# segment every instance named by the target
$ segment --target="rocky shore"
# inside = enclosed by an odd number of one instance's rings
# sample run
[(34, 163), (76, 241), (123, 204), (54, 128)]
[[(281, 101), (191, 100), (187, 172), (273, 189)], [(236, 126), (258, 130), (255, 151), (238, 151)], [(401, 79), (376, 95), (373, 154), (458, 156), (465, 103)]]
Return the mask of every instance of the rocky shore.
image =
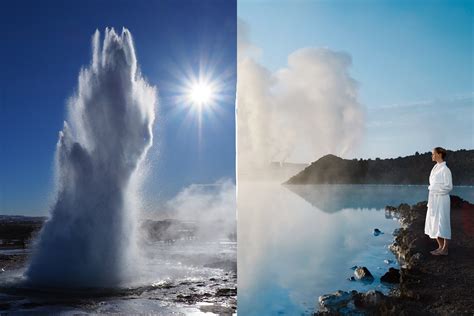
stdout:
[(402, 204), (397, 207), (387, 206), (385, 211), (395, 213), (400, 219), (401, 227), (394, 232), (395, 239), (390, 248), (398, 258), (400, 264), (399, 279), (400, 286), (389, 295), (385, 295), (377, 291), (369, 291), (365, 293), (338, 291), (334, 293), (321, 296), (318, 302), (320, 310), (313, 315), (474, 315), (474, 300), (472, 288), (474, 284), (474, 205), (456, 196), (451, 196), (451, 215), (452, 237), (448, 256), (433, 256), (429, 252), (437, 247), (437, 243), (424, 234), (424, 226), (427, 207), (427, 201), (421, 202), (414, 205)]

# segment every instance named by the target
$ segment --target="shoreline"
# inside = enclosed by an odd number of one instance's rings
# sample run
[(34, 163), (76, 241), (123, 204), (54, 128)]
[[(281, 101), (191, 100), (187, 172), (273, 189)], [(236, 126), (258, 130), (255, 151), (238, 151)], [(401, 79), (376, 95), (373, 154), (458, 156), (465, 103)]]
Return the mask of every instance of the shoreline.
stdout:
[(427, 207), (427, 201), (419, 202), (411, 206), (407, 204), (401, 204), (397, 207), (387, 206), (385, 210), (398, 214), (401, 227), (393, 232), (395, 238), (389, 249), (396, 255), (400, 268), (400, 285), (388, 295), (373, 290), (363, 293), (355, 291), (349, 292), (338, 291), (330, 294), (324, 295), (319, 298), (319, 310), (313, 315), (452, 315), (474, 315), (474, 300), (472, 292), (472, 284), (474, 284), (474, 205), (456, 196), (451, 196), (451, 216), (452, 238), (450, 245), (450, 252), (448, 256), (433, 256), (429, 252), (436, 248), (436, 242), (424, 234), (424, 226)]

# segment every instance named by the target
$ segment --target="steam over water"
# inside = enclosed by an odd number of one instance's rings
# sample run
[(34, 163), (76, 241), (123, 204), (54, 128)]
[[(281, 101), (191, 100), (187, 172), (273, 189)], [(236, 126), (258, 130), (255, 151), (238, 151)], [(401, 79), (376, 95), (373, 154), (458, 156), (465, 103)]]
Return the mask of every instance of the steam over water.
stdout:
[(59, 136), (56, 154), (57, 196), (51, 211), (51, 217), (42, 230), (26, 274), (28, 282), (34, 285), (61, 287), (110, 287), (119, 286), (129, 281), (132, 275), (132, 267), (137, 270), (136, 242), (137, 208), (138, 197), (137, 190), (140, 183), (140, 168), (145, 155), (152, 144), (152, 126), (155, 118), (156, 90), (145, 81), (138, 70), (131, 33), (125, 28), (119, 36), (113, 29), (106, 29), (102, 48), (98, 30), (93, 37), (93, 62), (79, 73), (77, 92), (68, 102), (69, 118)]

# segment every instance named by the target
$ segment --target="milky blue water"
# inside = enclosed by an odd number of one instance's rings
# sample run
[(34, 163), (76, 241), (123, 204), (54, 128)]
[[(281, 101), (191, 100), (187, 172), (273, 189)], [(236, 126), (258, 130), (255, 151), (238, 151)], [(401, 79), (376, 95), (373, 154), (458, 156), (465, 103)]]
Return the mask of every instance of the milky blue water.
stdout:
[[(392, 231), (399, 226), (398, 220), (391, 217), (384, 209), (386, 205), (397, 206), (401, 203), (413, 204), (427, 199), (427, 186), (327, 185), (311, 185), (283, 186), (279, 184), (239, 182), (238, 191), (238, 313), (244, 315), (304, 315), (313, 313), (318, 305), (317, 300), (319, 296), (339, 290), (351, 290), (366, 291), (372, 289), (388, 292), (390, 287), (380, 282), (380, 277), (391, 267), (398, 267), (397, 263), (387, 264), (383, 260), (395, 260), (394, 256), (387, 248), (393, 240)], [(367, 266), (376, 279), (370, 284), (348, 280), (353, 274), (351, 266)], [(452, 192), (470, 201), (474, 201), (474, 187), (456, 187)], [(378, 236), (372, 235), (376, 227), (385, 233)]]

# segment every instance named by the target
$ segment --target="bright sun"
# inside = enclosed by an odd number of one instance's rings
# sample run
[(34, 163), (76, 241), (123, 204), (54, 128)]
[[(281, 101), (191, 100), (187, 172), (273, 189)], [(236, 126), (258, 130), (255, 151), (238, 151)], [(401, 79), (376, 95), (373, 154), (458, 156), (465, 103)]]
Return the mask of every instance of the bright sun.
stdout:
[(200, 82), (199, 83), (195, 83), (191, 88), (189, 94), (190, 101), (195, 105), (199, 106), (208, 105), (212, 99), (213, 97), (213, 90), (209, 84)]

